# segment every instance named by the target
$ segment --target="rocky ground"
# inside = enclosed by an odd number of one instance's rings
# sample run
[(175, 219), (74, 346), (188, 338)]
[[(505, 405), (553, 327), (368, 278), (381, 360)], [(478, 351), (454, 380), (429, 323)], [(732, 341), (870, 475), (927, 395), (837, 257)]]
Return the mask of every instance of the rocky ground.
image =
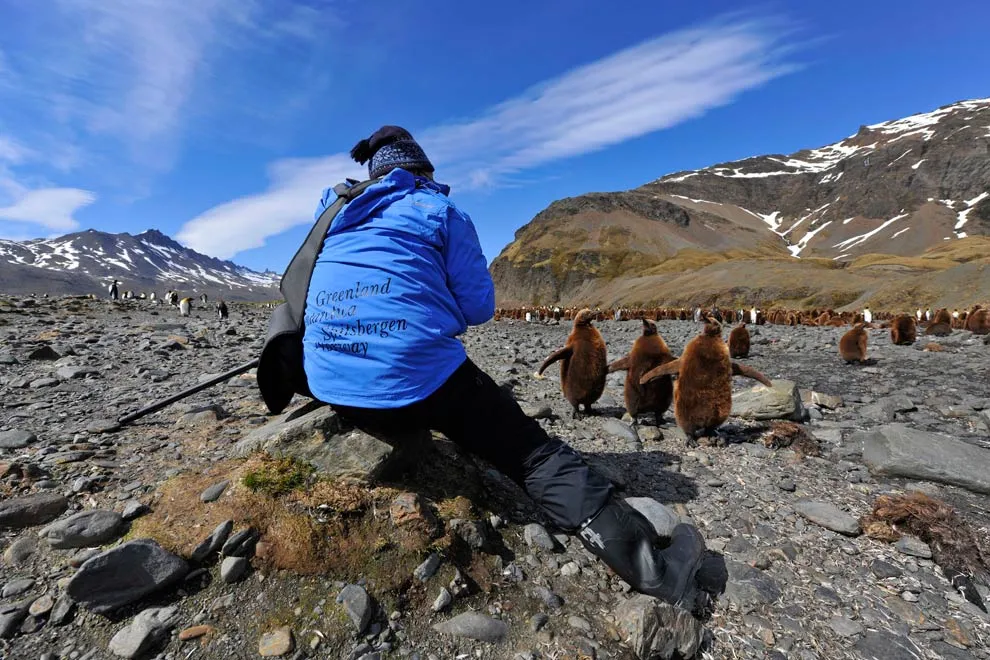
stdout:
[[(836, 355), (841, 328), (755, 327), (752, 365), (775, 381), (772, 391), (737, 378), (734, 413), (716, 446), (688, 448), (670, 413), (659, 429), (646, 417), (634, 426), (623, 420), (622, 374), (613, 374), (595, 415), (574, 421), (559, 391), (556, 366), (541, 381), (532, 375), (546, 355), (563, 344), (570, 327), (503, 322), (472, 329), (464, 338), (469, 354), (551, 432), (573, 444), (632, 498), (651, 497), (668, 506), (650, 512), (658, 528), (682, 516), (698, 525), (711, 549), (724, 555), (731, 579), (711, 619), (704, 622), (635, 594), (571, 538), (555, 531), (517, 488), (441, 439), (412, 437), (396, 448), (341, 425), (332, 411), (296, 401), (284, 417), (267, 416), (250, 372), (119, 429), (116, 417), (257, 356), (269, 310), (232, 304), (230, 324), (221, 325), (204, 310), (184, 319), (171, 309), (146, 302), (0, 298), (0, 658), (97, 659), (122, 657), (199, 658), (646, 658), (692, 654), (705, 658), (990, 658), (990, 617), (957, 594), (931, 559), (931, 548), (911, 537), (892, 545), (862, 535), (858, 521), (880, 494), (918, 489), (951, 503), (985, 544), (990, 532), (990, 347), (964, 331), (938, 340), (941, 350), (891, 345), (886, 330), (870, 331), (870, 366), (846, 366)], [(765, 446), (772, 418), (792, 418), (813, 435), (812, 452)], [(639, 322), (600, 323), (612, 360), (625, 353), (641, 330)], [(700, 327), (691, 322), (660, 322), (660, 331), (676, 355)]]

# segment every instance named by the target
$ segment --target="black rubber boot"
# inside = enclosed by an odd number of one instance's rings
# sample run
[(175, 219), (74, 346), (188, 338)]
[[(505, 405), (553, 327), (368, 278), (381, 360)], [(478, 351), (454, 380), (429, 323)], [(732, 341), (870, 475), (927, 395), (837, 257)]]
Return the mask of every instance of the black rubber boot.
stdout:
[(696, 574), (705, 556), (704, 541), (697, 529), (683, 523), (676, 525), (666, 547), (662, 547), (661, 539), (647, 519), (621, 499), (613, 498), (598, 513), (579, 530), (579, 535), (585, 547), (604, 562), (637, 591), (693, 611), (698, 607), (698, 588), (695, 581)]

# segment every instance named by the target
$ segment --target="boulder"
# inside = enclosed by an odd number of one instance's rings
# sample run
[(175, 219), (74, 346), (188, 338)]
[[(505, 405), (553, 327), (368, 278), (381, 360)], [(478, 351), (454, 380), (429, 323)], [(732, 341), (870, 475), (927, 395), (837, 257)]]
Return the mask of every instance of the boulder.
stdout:
[(0, 501), (0, 528), (22, 528), (47, 523), (61, 515), (68, 507), (68, 501), (65, 497), (52, 493), (41, 493), (22, 497), (7, 499)]
[(969, 444), (946, 435), (917, 430), (896, 422), (873, 430), (854, 434), (851, 439), (863, 445), (863, 460), (873, 474), (931, 481), (957, 486), (976, 493), (990, 494), (990, 450)]
[(799, 421), (803, 419), (804, 411), (801, 399), (800, 391), (793, 381), (785, 380), (773, 381), (771, 388), (760, 384), (749, 390), (733, 394), (731, 415), (747, 419), (759, 420), (782, 419)]
[(39, 536), (53, 548), (60, 549), (95, 547), (102, 545), (118, 538), (123, 531), (123, 519), (120, 514), (112, 511), (95, 509), (81, 512), (62, 520), (55, 522), (39, 531)]
[(615, 608), (615, 616), (624, 643), (629, 646), (637, 657), (643, 660), (656, 660), (674, 658), (689, 658), (694, 656), (702, 642), (704, 634), (704, 625), (686, 610), (678, 608), (652, 597), (640, 594), (621, 603)]
[(86, 561), (68, 583), (66, 592), (72, 599), (93, 612), (102, 614), (137, 601), (146, 596), (165, 589), (183, 578), (189, 571), (186, 561), (162, 549), (153, 539), (138, 539), (115, 547)]
[(178, 611), (176, 607), (165, 607), (161, 608), (151, 608), (141, 612), (126, 626), (117, 632), (109, 643), (109, 649), (114, 655), (130, 659), (138, 657), (165, 640), (170, 630), (175, 624), (178, 618)]
[(283, 416), (280, 420), (264, 425), (251, 433), (237, 443), (234, 450), (237, 455), (244, 456), (259, 450), (271, 451), (306, 440), (315, 440), (324, 441), (334, 436), (341, 429), (339, 417), (329, 406), (323, 406), (299, 416), (293, 411)]

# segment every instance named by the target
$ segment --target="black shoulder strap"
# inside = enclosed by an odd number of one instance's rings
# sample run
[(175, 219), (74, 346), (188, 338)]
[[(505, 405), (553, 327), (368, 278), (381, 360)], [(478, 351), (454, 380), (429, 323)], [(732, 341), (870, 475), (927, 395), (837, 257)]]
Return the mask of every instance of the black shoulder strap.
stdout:
[(290, 262), (281, 279), (279, 288), (286, 301), (291, 315), (297, 324), (301, 324), (310, 281), (315, 264), (323, 245), (328, 230), (334, 218), (344, 205), (362, 193), (366, 188), (380, 181), (380, 177), (360, 182), (355, 182), (350, 187), (345, 183), (338, 184), (333, 188), (338, 198), (322, 212), (309, 234)]

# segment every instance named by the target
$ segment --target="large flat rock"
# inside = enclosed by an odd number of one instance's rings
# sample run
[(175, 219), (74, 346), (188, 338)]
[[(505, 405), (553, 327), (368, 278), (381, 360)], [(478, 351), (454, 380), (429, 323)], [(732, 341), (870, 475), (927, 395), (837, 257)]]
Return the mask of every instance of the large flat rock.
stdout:
[(990, 451), (961, 441), (946, 435), (920, 431), (895, 422), (870, 431), (855, 434), (852, 439), (863, 443), (863, 460), (873, 474), (924, 480), (953, 485), (978, 493), (990, 494)]
[(0, 528), (23, 528), (46, 523), (58, 517), (68, 508), (68, 500), (63, 496), (53, 493), (39, 493), (0, 501)]
[(184, 577), (188, 572), (188, 565), (183, 559), (168, 552), (151, 539), (138, 539), (118, 546), (86, 561), (68, 583), (66, 593), (84, 607), (98, 614), (105, 613), (134, 602), (168, 587)]
[(772, 381), (772, 388), (760, 384), (750, 389), (737, 393), (733, 393), (731, 415), (746, 419), (761, 420), (782, 419), (800, 421), (803, 417), (803, 407), (800, 390), (793, 381), (785, 380)]
[(305, 441), (322, 441), (330, 438), (340, 430), (341, 426), (338, 415), (327, 405), (298, 416), (298, 411), (292, 411), (276, 421), (267, 424), (249, 434), (235, 445), (235, 453), (241, 457), (258, 450), (271, 451), (293, 444)]
[(634, 596), (618, 605), (615, 612), (623, 640), (641, 660), (655, 660), (673, 658), (692, 658), (702, 643), (704, 632), (704, 625), (684, 609), (677, 608), (655, 598), (641, 594)]

